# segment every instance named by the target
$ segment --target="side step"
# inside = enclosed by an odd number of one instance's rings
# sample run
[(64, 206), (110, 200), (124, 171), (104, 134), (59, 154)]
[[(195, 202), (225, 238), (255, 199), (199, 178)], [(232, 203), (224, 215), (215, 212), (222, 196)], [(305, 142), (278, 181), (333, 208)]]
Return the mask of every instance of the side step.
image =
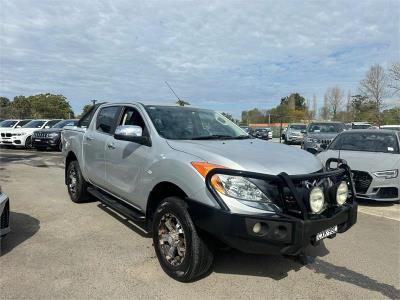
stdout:
[(142, 223), (146, 222), (146, 218), (144, 214), (140, 212), (131, 206), (117, 199), (94, 187), (88, 187), (87, 191), (95, 197), (101, 202), (107, 206), (111, 207), (114, 210), (129, 219), (135, 222)]

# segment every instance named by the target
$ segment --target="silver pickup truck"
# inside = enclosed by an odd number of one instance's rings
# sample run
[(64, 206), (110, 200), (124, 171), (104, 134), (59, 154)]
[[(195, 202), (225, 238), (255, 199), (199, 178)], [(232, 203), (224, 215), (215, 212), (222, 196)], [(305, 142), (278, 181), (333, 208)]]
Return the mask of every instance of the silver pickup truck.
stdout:
[(156, 253), (163, 270), (174, 279), (185, 282), (198, 278), (210, 269), (213, 261), (213, 249), (222, 244), (249, 253), (291, 255), (305, 258), (304, 250), (309, 244), (317, 245), (323, 238), (333, 238), (336, 234), (346, 232), (357, 220), (357, 205), (354, 200), (355, 194), (349, 167), (341, 160), (330, 161), (324, 166), (311, 153), (288, 146), (253, 138), (222, 115), (211, 110), (181, 107), (144, 105), (139, 103), (104, 103), (96, 106), (82, 117), (77, 126), (65, 128), (62, 133), (63, 151), (65, 159), (65, 181), (71, 200), (78, 203), (95, 198), (132, 221), (145, 232), (152, 234)]

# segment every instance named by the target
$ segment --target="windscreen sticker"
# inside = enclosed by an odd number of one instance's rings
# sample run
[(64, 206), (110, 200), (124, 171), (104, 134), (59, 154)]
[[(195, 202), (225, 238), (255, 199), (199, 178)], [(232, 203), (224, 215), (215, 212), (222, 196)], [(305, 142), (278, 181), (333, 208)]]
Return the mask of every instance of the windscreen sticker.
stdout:
[(394, 150), (394, 148), (393, 147), (389, 147), (387, 148), (389, 152), (390, 151), (393, 152)]

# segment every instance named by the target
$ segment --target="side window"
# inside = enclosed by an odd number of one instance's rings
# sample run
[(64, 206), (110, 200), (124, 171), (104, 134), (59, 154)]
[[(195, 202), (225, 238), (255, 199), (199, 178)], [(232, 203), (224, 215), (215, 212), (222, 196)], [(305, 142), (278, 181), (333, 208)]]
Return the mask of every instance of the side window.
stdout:
[(143, 132), (143, 136), (148, 136), (149, 134), (147, 128), (143, 119), (139, 112), (134, 108), (130, 107), (126, 107), (123, 114), (121, 119), (119, 125), (132, 125), (139, 126), (142, 128)]
[(111, 107), (107, 107), (101, 108), (97, 116), (96, 124), (96, 128), (98, 131), (103, 132), (109, 134), (113, 130), (113, 126), (115, 122), (119, 108), (118, 106), (109, 106)]

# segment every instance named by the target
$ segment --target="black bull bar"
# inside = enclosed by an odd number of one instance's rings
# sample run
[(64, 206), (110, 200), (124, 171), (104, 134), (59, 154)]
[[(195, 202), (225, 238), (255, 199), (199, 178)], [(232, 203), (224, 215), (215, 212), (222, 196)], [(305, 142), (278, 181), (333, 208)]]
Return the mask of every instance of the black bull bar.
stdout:
[[(307, 174), (295, 175), (288, 175), (287, 173), (283, 172), (277, 175), (266, 174), (239, 170), (220, 168), (216, 168), (209, 171), (205, 179), (207, 188), (214, 197), (222, 210), (229, 211), (229, 208), (221, 198), (218, 192), (213, 187), (211, 181), (214, 175), (225, 175), (245, 177), (245, 178), (252, 179), (262, 180), (277, 186), (280, 193), (280, 199), (274, 199), (282, 211), (277, 213), (277, 215), (287, 218), (291, 218), (295, 217), (304, 220), (308, 220), (312, 214), (311, 213), (308, 208), (308, 199), (306, 199), (305, 194), (298, 187), (298, 183), (319, 180), (329, 178), (333, 183), (343, 181), (347, 182), (349, 189), (349, 196), (346, 202), (347, 204), (351, 204), (355, 202), (355, 189), (350, 168), (347, 164), (345, 160), (337, 158), (331, 158), (326, 161), (325, 171)], [(300, 214), (295, 216), (290, 212), (283, 198), (283, 191), (285, 188), (289, 190), (292, 197), (294, 199)], [(337, 164), (336, 168), (331, 168), (332, 162)], [(330, 205), (334, 206), (335, 204), (331, 198)]]

